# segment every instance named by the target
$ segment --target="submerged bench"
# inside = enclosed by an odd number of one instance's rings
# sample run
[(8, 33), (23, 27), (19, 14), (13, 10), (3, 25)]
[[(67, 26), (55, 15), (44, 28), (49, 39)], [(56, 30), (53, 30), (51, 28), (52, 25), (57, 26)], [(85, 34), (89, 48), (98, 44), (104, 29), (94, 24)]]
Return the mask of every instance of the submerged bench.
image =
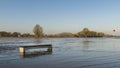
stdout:
[(20, 46), (19, 48), (20, 52), (20, 56), (25, 56), (26, 49), (41, 48), (47, 48), (47, 51), (45, 52), (52, 52), (52, 45), (50, 44), (43, 44), (39, 45), (35, 45), (25, 46)]

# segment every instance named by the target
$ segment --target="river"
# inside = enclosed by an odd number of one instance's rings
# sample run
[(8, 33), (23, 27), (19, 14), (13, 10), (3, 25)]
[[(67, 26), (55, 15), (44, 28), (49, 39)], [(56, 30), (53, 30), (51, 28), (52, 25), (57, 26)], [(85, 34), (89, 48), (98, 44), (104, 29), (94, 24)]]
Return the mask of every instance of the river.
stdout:
[[(32, 38), (0, 38), (0, 68), (119, 68), (120, 66), (120, 39), (118, 38), (44, 38), (40, 39)], [(48, 54), (24, 57), (21, 58), (20, 54), (19, 53), (19, 46), (30, 45), (35, 45), (37, 44), (52, 44), (53, 50), (51, 54)]]

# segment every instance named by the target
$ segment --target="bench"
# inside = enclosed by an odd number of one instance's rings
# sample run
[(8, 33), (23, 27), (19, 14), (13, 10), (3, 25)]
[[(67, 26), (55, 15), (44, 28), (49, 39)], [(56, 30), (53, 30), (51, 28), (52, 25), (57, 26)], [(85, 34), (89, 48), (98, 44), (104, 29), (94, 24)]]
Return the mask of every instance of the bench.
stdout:
[(45, 52), (52, 52), (52, 45), (50, 44), (42, 44), (40, 45), (33, 45), (25, 46), (21, 46), (19, 47), (20, 55), (20, 56), (24, 57), (22, 56), (25, 56), (26, 50), (27, 49), (40, 48), (47, 48), (47, 51)]

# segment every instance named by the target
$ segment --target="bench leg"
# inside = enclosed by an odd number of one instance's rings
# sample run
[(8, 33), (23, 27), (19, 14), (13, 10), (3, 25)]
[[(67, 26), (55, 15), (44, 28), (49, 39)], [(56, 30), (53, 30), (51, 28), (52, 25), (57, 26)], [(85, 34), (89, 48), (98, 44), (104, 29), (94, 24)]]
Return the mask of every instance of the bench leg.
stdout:
[(20, 52), (20, 57), (24, 57), (25, 55), (25, 48), (21, 47), (19, 48)]
[(47, 49), (48, 52), (52, 52), (52, 48), (51, 47)]

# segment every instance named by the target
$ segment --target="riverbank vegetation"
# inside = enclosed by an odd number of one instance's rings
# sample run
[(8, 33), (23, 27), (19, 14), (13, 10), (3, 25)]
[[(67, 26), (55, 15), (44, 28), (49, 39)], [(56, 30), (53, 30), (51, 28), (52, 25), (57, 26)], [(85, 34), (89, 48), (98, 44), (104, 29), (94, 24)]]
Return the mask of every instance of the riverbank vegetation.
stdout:
[(34, 35), (29, 33), (25, 33), (21, 34), (20, 32), (16, 32), (10, 33), (12, 32), (1, 31), (0, 33), (0, 37), (39, 37), (37, 38), (41, 37), (48, 38), (53, 38), (57, 37), (58, 38), (71, 37), (69, 38), (77, 37), (75, 38), (84, 37), (112, 37), (113, 35), (106, 34), (102, 32), (100, 32), (92, 31), (87, 28), (83, 28), (83, 30), (77, 33), (73, 34), (74, 33), (64, 32), (56, 34), (45, 34), (44, 35), (43, 30), (41, 26), (37, 24), (37, 26), (36, 24), (33, 30)]
[(57, 38), (66, 37), (77, 37), (75, 38), (84, 37), (112, 37), (113, 35), (106, 34), (102, 32), (91, 31), (87, 28), (84, 28), (83, 30), (79, 32), (74, 34), (72, 33), (66, 32), (55, 34), (50, 34), (46, 35), (48, 34), (44, 35), (44, 37), (52, 37), (50, 38), (55, 37), (59, 37)]

